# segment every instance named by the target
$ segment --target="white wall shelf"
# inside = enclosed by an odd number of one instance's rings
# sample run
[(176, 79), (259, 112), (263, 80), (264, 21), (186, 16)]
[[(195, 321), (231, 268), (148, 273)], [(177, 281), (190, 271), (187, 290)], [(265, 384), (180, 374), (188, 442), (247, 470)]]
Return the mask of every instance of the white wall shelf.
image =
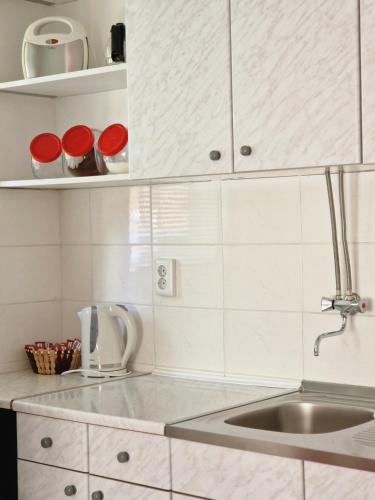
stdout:
[(116, 65), (109, 66), (43, 77), (0, 83), (0, 92), (47, 97), (62, 97), (102, 92), (126, 88), (127, 80), (127, 67), (125, 63)]
[(117, 186), (129, 184), (129, 174), (117, 174), (115, 175), (107, 175), (87, 177), (72, 177), (66, 178), (44, 179), (12, 180), (6, 180), (0, 181), (0, 188), (27, 189), (65, 189), (84, 188), (107, 187)]

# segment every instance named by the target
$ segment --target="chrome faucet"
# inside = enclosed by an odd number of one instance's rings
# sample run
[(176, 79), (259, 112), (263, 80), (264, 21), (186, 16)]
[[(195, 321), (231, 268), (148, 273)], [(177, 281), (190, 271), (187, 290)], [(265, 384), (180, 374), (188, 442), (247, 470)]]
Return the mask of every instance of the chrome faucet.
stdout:
[(319, 356), (320, 348), (320, 344), (323, 339), (343, 334), (346, 328), (348, 316), (358, 313), (364, 313), (366, 310), (367, 304), (365, 300), (360, 299), (360, 297), (356, 295), (349, 299), (335, 299), (323, 297), (321, 301), (321, 311), (336, 310), (339, 312), (342, 320), (341, 327), (337, 330), (329, 332), (323, 333), (316, 338), (314, 346), (314, 356)]
[(314, 346), (314, 356), (319, 356), (320, 350), (320, 344), (323, 339), (343, 334), (346, 328), (348, 316), (358, 313), (365, 313), (367, 306), (366, 300), (361, 299), (359, 295), (352, 291), (352, 284), (350, 258), (348, 248), (346, 226), (345, 201), (344, 198), (343, 167), (339, 167), (339, 193), (341, 224), (342, 241), (346, 274), (346, 292), (344, 297), (342, 293), (339, 256), (337, 236), (336, 221), (334, 202), (331, 179), (330, 169), (328, 166), (325, 171), (326, 181), (329, 203), (335, 269), (336, 285), (336, 294), (335, 298), (322, 297), (321, 302), (321, 311), (325, 311), (334, 310), (338, 311), (341, 317), (341, 327), (337, 330), (321, 334), (316, 338)]

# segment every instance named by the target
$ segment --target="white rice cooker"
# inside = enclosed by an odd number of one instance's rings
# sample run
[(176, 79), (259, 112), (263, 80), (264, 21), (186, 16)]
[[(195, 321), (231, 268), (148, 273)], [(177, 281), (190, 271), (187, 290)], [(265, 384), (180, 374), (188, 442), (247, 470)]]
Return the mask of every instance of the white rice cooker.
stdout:
[(87, 69), (88, 65), (88, 42), (85, 30), (81, 23), (71, 18), (56, 16), (39, 19), (32, 23), (26, 30), (23, 42), (22, 53), (22, 59), (23, 73), (25, 78), (31, 78)]

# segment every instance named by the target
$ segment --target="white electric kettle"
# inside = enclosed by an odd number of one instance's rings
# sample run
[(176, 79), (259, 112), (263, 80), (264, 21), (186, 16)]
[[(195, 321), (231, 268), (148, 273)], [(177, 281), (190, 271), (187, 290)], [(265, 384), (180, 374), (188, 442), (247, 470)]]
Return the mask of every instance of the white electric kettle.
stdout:
[[(123, 376), (128, 373), (127, 366), (128, 361), (136, 346), (137, 340), (137, 332), (134, 320), (127, 310), (125, 306), (114, 304), (99, 304), (87, 307), (78, 312), (81, 323), (81, 337), (82, 345), (81, 350), (82, 366), (82, 370), (74, 370), (66, 373), (79, 372), (85, 375), (95, 377), (110, 377)], [(126, 346), (125, 343), (125, 337), (121, 328), (118, 320), (122, 321), (126, 330)]]

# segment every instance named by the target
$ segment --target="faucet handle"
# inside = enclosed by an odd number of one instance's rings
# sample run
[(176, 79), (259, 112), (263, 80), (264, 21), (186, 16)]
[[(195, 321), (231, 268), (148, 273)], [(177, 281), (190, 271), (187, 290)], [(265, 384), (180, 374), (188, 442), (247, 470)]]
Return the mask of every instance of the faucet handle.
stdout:
[(325, 297), (322, 297), (321, 302), (321, 311), (333, 310), (334, 308), (334, 299)]

